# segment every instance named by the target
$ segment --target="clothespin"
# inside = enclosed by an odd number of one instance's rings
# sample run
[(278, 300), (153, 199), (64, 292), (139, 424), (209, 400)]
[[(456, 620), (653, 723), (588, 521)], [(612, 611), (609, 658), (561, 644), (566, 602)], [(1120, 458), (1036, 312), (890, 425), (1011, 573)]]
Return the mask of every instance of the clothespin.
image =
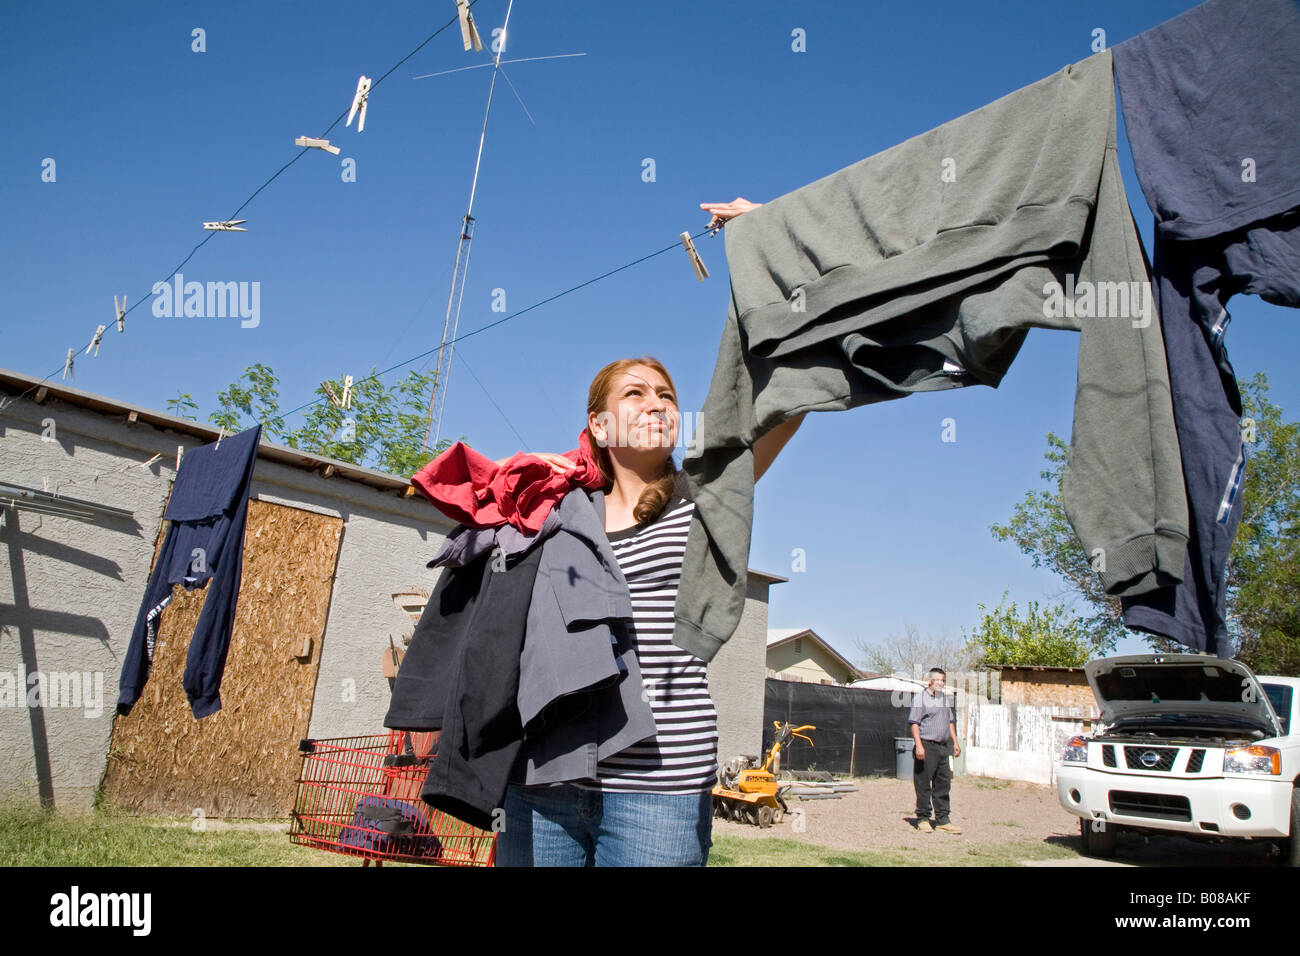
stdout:
[(117, 297), (114, 294), (114, 299), (117, 327), (119, 333), (124, 332), (124, 325), (126, 313), (126, 295), (122, 297), (121, 305), (118, 305)]
[(224, 437), (224, 426), (219, 426), (219, 434), (217, 442), (214, 450), (219, 451), (220, 446), (221, 442)]
[(345, 377), (343, 385), (343, 391), (341, 399), (341, 407), (344, 409), (350, 409), (351, 397), (351, 391), (353, 383), (353, 377), (349, 375)]
[(178, 444), (176, 454), (176, 470), (179, 472), (184, 451), (184, 446)]
[(238, 231), (247, 232), (248, 230), (239, 226), (248, 220), (240, 219), (238, 220), (203, 222), (203, 229), (210, 231)]
[(75, 349), (69, 348), (66, 355), (62, 378), (66, 379), (71, 375), (75, 381), (74, 366), (74, 361)]
[(688, 232), (682, 232), (680, 237), (689, 257), (698, 280), (701, 281), (709, 277), (709, 273), (697, 251), (695, 246)]
[(371, 79), (363, 75), (359, 79), (354, 97), (345, 126), (350, 126), (354, 117), (359, 113), (357, 131), (363, 132), (367, 109), (368, 97), (371, 86)]
[(482, 51), (482, 43), (471, 13), (468, 0), (456, 0), (457, 9), (465, 52), (472, 50)]
[(84, 354), (91, 354), (93, 348), (93, 356), (97, 357), (99, 349), (106, 326), (101, 324), (97, 328), (91, 341), (88, 345)]
[(150, 467), (161, 458), (161, 454), (155, 454), (147, 461), (140, 466), (141, 467), (147, 469)]
[(325, 392), (330, 403), (336, 407), (343, 408), (341, 400), (333, 388), (332, 383), (327, 380), (321, 383), (321, 387)]
[(390, 645), (390, 649), (383, 651), (382, 673), (387, 678), (395, 678), (402, 659), (403, 655), (397, 648), (391, 634), (389, 635)]
[(302, 147), (314, 147), (328, 152), (334, 155), (338, 155), (341, 151), (339, 147), (334, 146), (326, 139), (321, 139), (304, 136), (300, 136), (295, 139), (295, 145)]

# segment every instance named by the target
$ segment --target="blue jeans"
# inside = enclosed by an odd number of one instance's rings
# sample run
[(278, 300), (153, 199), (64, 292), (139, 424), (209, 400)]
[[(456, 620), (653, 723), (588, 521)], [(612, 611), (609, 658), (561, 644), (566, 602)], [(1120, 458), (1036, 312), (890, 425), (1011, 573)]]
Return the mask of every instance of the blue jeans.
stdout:
[(505, 803), (505, 825), (497, 841), (497, 866), (705, 866), (711, 844), (712, 796), (708, 790), (697, 794), (618, 793), (590, 790), (565, 784), (540, 787), (509, 786)]

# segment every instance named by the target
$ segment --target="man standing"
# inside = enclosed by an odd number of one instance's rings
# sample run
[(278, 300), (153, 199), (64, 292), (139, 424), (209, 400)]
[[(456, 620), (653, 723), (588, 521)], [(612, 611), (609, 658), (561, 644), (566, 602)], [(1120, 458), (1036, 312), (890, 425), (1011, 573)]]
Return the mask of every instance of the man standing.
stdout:
[[(931, 833), (935, 828), (958, 835), (962, 830), (949, 821), (951, 772), (949, 764), (950, 755), (960, 756), (961, 750), (957, 737), (954, 712), (944, 693), (946, 674), (941, 668), (936, 667), (928, 671), (928, 686), (915, 696), (909, 715), (909, 725), (914, 744), (914, 782), (917, 804), (917, 830)], [(930, 819), (932, 801), (934, 816), (933, 826)]]

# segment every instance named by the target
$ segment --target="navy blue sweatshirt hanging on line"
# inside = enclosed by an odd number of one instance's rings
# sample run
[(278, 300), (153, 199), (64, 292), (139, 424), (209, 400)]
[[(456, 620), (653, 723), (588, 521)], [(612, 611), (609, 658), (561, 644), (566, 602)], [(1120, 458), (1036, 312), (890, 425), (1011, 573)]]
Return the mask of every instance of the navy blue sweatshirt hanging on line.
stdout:
[(1190, 539), (1182, 582), (1123, 599), (1125, 626), (1167, 636), (1192, 648), (1228, 656), (1233, 652), (1227, 624), (1227, 575), (1230, 551), (1243, 510), (1243, 489), (1249, 442), (1243, 442), (1241, 396), (1225, 343), (1229, 299), (1236, 294), (1253, 294), (1273, 304), (1300, 308), (1300, 63), (1300, 4), (1293, 0), (1212, 0), (1114, 47), (1113, 56), (1135, 171), (1155, 217), (1154, 273), (1190, 515)]
[(261, 425), (187, 453), (182, 460), (164, 516), (171, 524), (151, 575), (123, 665), (116, 712), (129, 715), (148, 678), (162, 611), (170, 601), (173, 584), (180, 583), (190, 590), (208, 582), (208, 593), (189, 648), (182, 682), (195, 719), (200, 719), (221, 709), (219, 690), (232, 633), (242, 569), (242, 549), (251, 484), (261, 429)]

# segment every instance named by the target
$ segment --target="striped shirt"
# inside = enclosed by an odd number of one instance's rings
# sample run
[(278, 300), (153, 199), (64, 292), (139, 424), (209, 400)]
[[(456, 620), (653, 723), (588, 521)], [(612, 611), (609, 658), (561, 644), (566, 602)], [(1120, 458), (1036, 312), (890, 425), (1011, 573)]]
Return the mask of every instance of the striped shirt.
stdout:
[(717, 714), (708, 692), (707, 664), (673, 644), (674, 608), (687, 536), (695, 506), (679, 496), (670, 501), (656, 522), (606, 534), (629, 587), (634, 616), (632, 641), (657, 727), (657, 734), (599, 762), (597, 770), (601, 790), (625, 792), (694, 793), (711, 789), (716, 782)]

